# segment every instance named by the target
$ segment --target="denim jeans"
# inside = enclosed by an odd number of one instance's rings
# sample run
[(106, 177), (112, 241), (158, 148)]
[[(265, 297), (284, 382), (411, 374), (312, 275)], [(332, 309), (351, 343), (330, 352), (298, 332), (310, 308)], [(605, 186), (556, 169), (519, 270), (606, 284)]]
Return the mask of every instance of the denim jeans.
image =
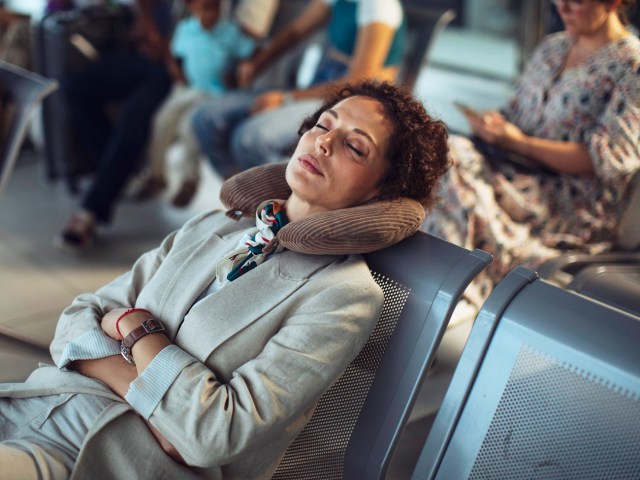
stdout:
[(251, 115), (250, 110), (256, 95), (245, 92), (235, 92), (222, 98), (213, 100), (198, 108), (193, 117), (193, 128), (203, 153), (207, 156), (215, 170), (222, 176), (226, 178), (241, 170), (264, 164), (288, 160), (297, 142), (297, 132), (304, 118), (313, 113), (319, 104), (319, 100), (302, 100), (273, 110)]
[[(99, 221), (107, 222), (111, 219), (113, 208), (130, 175), (138, 168), (138, 161), (148, 140), (153, 114), (171, 89), (171, 79), (162, 62), (154, 63), (135, 51), (123, 51), (105, 57), (88, 68), (63, 79), (62, 87), (68, 101), (74, 130), (84, 142), (97, 163), (94, 181), (83, 199), (82, 206), (94, 214)], [(105, 111), (105, 106), (112, 101), (122, 102), (115, 125), (111, 125)]]
[[(222, 176), (226, 178), (241, 170), (264, 164), (288, 160), (295, 147), (298, 137), (297, 133), (303, 120), (317, 109), (322, 102), (318, 99), (301, 100), (272, 110), (252, 115), (251, 110), (258, 93), (245, 91), (231, 92), (220, 99), (214, 99), (197, 109), (193, 117), (193, 128), (202, 152), (206, 155), (215, 170)], [(326, 55), (321, 60), (313, 81), (313, 85), (324, 83), (345, 76), (349, 66)]]

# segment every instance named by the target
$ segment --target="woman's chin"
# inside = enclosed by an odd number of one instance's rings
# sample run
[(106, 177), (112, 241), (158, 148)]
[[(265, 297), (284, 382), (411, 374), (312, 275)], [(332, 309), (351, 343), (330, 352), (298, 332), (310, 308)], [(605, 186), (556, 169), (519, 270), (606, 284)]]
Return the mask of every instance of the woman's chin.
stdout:
[(303, 167), (299, 162), (291, 161), (287, 167), (285, 177), (289, 186), (293, 191), (296, 187), (301, 188), (313, 188), (312, 186), (317, 184), (318, 180), (323, 177)]

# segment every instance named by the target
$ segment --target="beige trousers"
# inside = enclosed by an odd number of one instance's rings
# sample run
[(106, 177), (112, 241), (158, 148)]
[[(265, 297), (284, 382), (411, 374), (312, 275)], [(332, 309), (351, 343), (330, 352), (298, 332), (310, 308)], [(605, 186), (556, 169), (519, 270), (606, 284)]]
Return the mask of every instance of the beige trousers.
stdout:
[(167, 152), (174, 142), (180, 142), (179, 170), (183, 179), (197, 180), (199, 176), (199, 159), (201, 155), (199, 146), (191, 125), (191, 119), (195, 109), (203, 102), (211, 99), (211, 95), (184, 85), (176, 84), (154, 117), (152, 133), (148, 153), (150, 173), (157, 177), (165, 177), (165, 165)]

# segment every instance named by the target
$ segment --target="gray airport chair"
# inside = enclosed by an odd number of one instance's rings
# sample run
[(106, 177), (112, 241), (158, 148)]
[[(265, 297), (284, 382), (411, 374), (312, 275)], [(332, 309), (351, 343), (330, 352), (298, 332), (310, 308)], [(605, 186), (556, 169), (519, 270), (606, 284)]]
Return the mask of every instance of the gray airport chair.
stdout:
[(398, 82), (413, 90), (422, 67), (427, 64), (432, 47), (439, 35), (456, 16), (455, 9), (436, 9), (425, 7), (416, 2), (403, 1), (407, 24), (407, 45), (398, 76)]
[[(57, 88), (57, 83), (53, 81), (27, 71), (6, 62), (0, 60), (0, 90), (2, 94), (0, 113), (3, 120), (0, 143), (0, 197), (8, 182), (18, 156), (28, 128), (31, 115), (35, 107), (49, 94)], [(22, 380), (32, 370), (36, 367), (39, 361), (50, 361), (50, 357), (47, 349), (35, 344), (0, 326), (0, 364), (4, 365), (4, 370), (0, 375), (1, 381), (11, 381)]]
[(636, 315), (640, 315), (640, 260), (636, 264), (622, 265), (608, 265), (596, 264), (588, 266), (579, 271), (574, 277), (568, 288)]
[(640, 315), (640, 170), (632, 178), (629, 204), (621, 219), (614, 251), (596, 255), (591, 255), (580, 253), (569, 253), (548, 261), (538, 269), (541, 277), (565, 288), (579, 292), (604, 302)]
[(384, 479), (392, 455), (422, 382), (431, 364), (452, 312), (467, 285), (491, 262), (491, 255), (479, 250), (469, 251), (419, 231), (411, 237), (389, 248), (365, 255), (375, 279), (385, 292), (385, 302), (381, 318), (366, 345), (339, 380), (321, 399), (309, 423), (287, 451), (273, 479), (311, 480), (316, 479)]
[(6, 186), (15, 164), (28, 128), (30, 118), (35, 107), (40, 104), (43, 99), (57, 88), (57, 83), (3, 61), (0, 61), (0, 89), (3, 94), (2, 109), (3, 127), (2, 132), (0, 160), (0, 195)]
[(497, 285), (479, 312), (441, 408), (430, 431), (411, 480), (434, 479), (594, 479), (598, 478), (640, 479), (640, 318), (540, 280), (534, 272), (519, 266)]

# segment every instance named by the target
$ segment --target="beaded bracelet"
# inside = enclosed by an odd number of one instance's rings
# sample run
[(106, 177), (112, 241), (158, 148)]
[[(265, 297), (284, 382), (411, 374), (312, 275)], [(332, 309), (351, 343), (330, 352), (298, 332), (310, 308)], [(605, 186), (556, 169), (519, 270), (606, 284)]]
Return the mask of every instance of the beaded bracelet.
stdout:
[(124, 337), (123, 336), (119, 328), (119, 322), (126, 316), (134, 312), (139, 311), (145, 312), (151, 316), (154, 316), (148, 310), (141, 308), (131, 308), (127, 310), (124, 313), (119, 316), (115, 323), (115, 327), (117, 332), (120, 336), (122, 338)]

